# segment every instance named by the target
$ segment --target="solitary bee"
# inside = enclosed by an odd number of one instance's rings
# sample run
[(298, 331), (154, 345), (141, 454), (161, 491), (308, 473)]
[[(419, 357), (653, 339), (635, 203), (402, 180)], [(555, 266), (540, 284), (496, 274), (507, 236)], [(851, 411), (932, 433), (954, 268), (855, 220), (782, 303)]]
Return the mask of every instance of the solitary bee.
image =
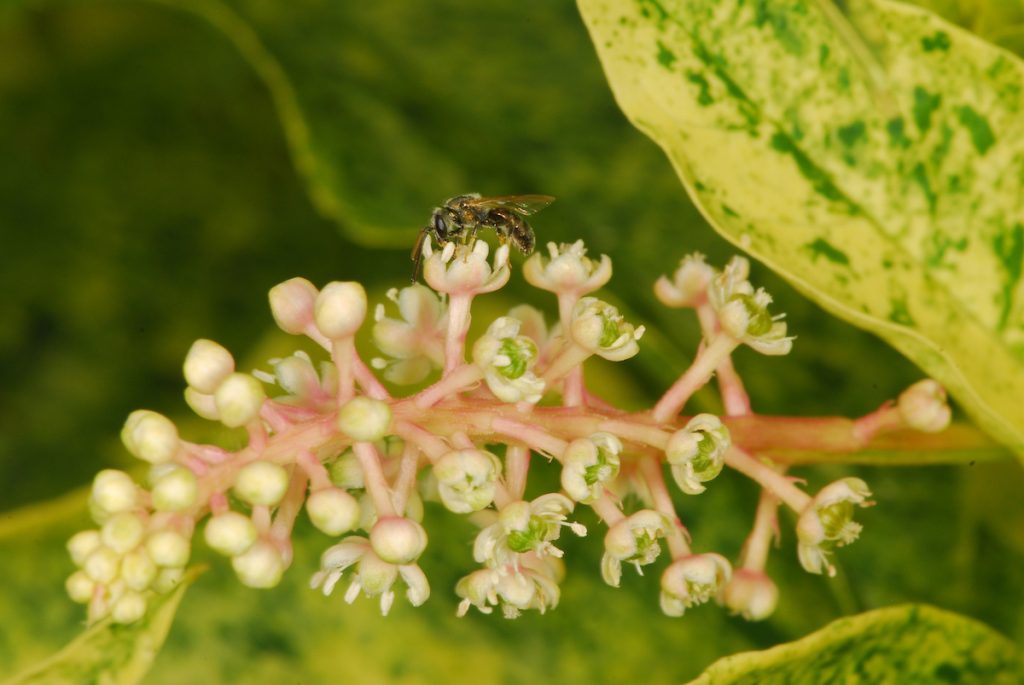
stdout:
[(422, 228), (412, 252), (414, 267), (413, 280), (418, 275), (422, 253), (423, 241), (429, 236), (441, 244), (460, 239), (464, 243), (471, 242), (481, 228), (493, 228), (501, 243), (511, 242), (524, 254), (530, 254), (534, 249), (536, 241), (532, 227), (521, 217), (531, 215), (551, 204), (556, 199), (552, 196), (535, 194), (482, 197), (478, 192), (456, 196), (447, 200), (442, 207), (435, 208), (427, 225)]

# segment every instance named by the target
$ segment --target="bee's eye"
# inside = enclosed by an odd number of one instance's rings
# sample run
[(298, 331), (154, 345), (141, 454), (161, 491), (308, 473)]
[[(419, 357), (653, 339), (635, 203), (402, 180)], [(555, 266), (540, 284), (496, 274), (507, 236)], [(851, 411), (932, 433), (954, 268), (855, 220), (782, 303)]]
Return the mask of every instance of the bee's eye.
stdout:
[(434, 215), (434, 230), (438, 237), (447, 237), (447, 225), (442, 216), (439, 213)]

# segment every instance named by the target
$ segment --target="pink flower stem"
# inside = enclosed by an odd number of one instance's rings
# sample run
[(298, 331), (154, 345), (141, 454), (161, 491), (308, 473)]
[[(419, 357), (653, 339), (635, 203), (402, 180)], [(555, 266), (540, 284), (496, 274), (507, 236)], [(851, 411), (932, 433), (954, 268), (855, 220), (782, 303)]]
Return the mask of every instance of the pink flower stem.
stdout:
[(379, 518), (397, 515), (391, 497), (390, 488), (382, 470), (377, 450), (372, 443), (364, 442), (356, 442), (353, 449), (362, 467), (365, 486), (372, 499)]
[(211, 495), (209, 499), (209, 509), (213, 515), (218, 515), (226, 513), (230, 510), (230, 507), (227, 496), (222, 492), (218, 492)]
[(261, 534), (268, 532), (271, 526), (271, 515), (270, 508), (265, 505), (255, 505), (252, 509), (251, 519), (255, 527)]
[(463, 364), (463, 365), (446, 373), (440, 380), (425, 389), (415, 396), (413, 400), (417, 407), (421, 409), (429, 408), (446, 397), (453, 395), (478, 382), (483, 378), (483, 371), (474, 364)]
[(607, 492), (590, 504), (594, 512), (610, 527), (627, 518), (621, 510), (609, 496)]
[[(727, 356), (719, 364), (716, 370), (717, 381), (725, 410), (726, 414), (732, 416), (751, 414), (751, 403), (742, 381), (736, 372), (732, 362), (731, 356)], [(697, 308), (697, 312), (704, 338), (709, 340), (719, 334), (720, 327), (713, 309), (705, 299)]]
[(694, 392), (707, 383), (723, 359), (727, 358), (740, 342), (725, 333), (718, 335), (710, 344), (700, 352), (692, 364), (659, 400), (652, 411), (652, 416), (657, 423), (664, 423), (675, 417), (690, 398)]
[(492, 422), (492, 429), (497, 433), (521, 442), (535, 450), (560, 460), (568, 444), (565, 440), (556, 437), (534, 426), (503, 418), (495, 418)]
[(811, 497), (798, 488), (787, 478), (769, 466), (756, 459), (735, 445), (725, 453), (725, 463), (758, 483), (797, 513), (801, 513), (811, 501)]
[(298, 465), (308, 476), (312, 491), (317, 491), (333, 487), (328, 471), (311, 450), (304, 450), (299, 452), (296, 460)]
[(409, 421), (395, 421), (394, 426), (395, 434), (404, 440), (415, 445), (432, 463), (452, 450), (445, 441), (433, 433)]
[(545, 383), (549, 387), (556, 381), (564, 377), (590, 357), (592, 353), (574, 342), (570, 341), (566, 347), (551, 361), (550, 365), (544, 372), (542, 377)]
[(445, 344), (445, 359), (443, 375), (447, 376), (458, 367), (465, 364), (464, 350), (466, 337), (468, 332), (471, 319), (470, 311), (473, 294), (465, 292), (450, 293), (448, 312), (448, 327)]
[(527, 480), (531, 457), (531, 452), (529, 448), (523, 445), (509, 445), (506, 450), (505, 461), (506, 481), (510, 496), (516, 500), (521, 500), (524, 496)]
[(281, 552), (286, 565), (290, 565), (292, 558), (292, 548), (290, 537), (295, 522), (305, 500), (308, 477), (306, 471), (300, 468), (296, 468), (292, 470), (292, 475), (287, 493), (279, 505), (270, 530), (270, 535)]
[(666, 516), (671, 523), (671, 528), (666, 537), (673, 560), (692, 554), (687, 540), (689, 533), (677, 514), (664, 480), (661, 465), (653, 459), (646, 458), (641, 460), (640, 466), (644, 480), (651, 494), (656, 510)]
[(352, 366), (355, 379), (359, 385), (370, 398), (380, 400), (390, 400), (391, 396), (369, 367), (363, 362), (357, 351), (353, 350), (353, 362)]
[(264, 401), (260, 408), (259, 415), (266, 423), (274, 433), (280, 433), (288, 429), (292, 424), (277, 408), (273, 401)]
[(248, 423), (245, 427), (248, 434), (248, 440), (247, 447), (254, 451), (259, 452), (265, 449), (268, 441), (268, 433), (261, 419), (257, 418)]
[[(585, 402), (583, 370), (582, 364), (578, 364), (570, 369), (566, 374), (563, 387), (563, 405), (568, 406), (582, 406)], [(571, 328), (573, 310), (579, 298), (577, 292), (558, 292), (558, 299), (559, 312), (562, 329), (567, 335)]]
[(408, 499), (415, 485), (419, 464), (420, 449), (412, 442), (406, 442), (399, 465), (399, 469), (393, 490), (395, 507), (396, 511), (404, 513)]
[(876, 436), (893, 432), (905, 426), (901, 415), (894, 402), (888, 401), (874, 411), (854, 421), (853, 432), (858, 439), (866, 443)]
[(755, 516), (753, 527), (743, 546), (740, 559), (740, 567), (749, 570), (763, 572), (765, 568), (770, 549), (772, 539), (777, 536), (777, 512), (779, 501), (768, 489), (762, 489)]
[(353, 337), (349, 336), (334, 341), (331, 350), (332, 360), (337, 370), (338, 378), (338, 385), (337, 402), (339, 407), (345, 404), (354, 397), (355, 392), (354, 365), (355, 349)]
[(648, 445), (661, 450), (665, 450), (672, 434), (653, 426), (649, 426), (622, 420), (610, 419), (602, 422), (598, 426), (599, 430), (611, 433), (623, 439)]

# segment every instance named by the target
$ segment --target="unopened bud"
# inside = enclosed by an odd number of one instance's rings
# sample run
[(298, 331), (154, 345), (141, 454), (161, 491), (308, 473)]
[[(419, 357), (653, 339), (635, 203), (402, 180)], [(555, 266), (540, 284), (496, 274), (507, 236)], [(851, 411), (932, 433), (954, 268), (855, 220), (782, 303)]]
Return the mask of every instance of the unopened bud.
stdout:
[(344, 405), (339, 412), (337, 423), (340, 430), (356, 441), (365, 442), (373, 442), (381, 439), (387, 435), (392, 416), (389, 405), (383, 401), (361, 396), (354, 398)]
[(83, 566), (83, 570), (89, 578), (97, 583), (109, 583), (117, 577), (120, 563), (120, 557), (115, 551), (102, 545), (88, 556)]
[(306, 279), (297, 277), (288, 280), (273, 287), (269, 292), (269, 300), (272, 314), (277, 324), (283, 331), (295, 335), (302, 334), (313, 319), (313, 312), (318, 293), (314, 285)]
[(188, 468), (177, 466), (159, 478), (154, 484), (151, 495), (153, 507), (158, 511), (178, 512), (187, 509), (195, 504), (198, 492), (198, 483), (195, 474)]
[(176, 426), (166, 417), (156, 412), (148, 410), (138, 410), (131, 413), (125, 423), (121, 433), (122, 442), (133, 456), (151, 463), (166, 463), (172, 459), (180, 447), (180, 442)]
[(147, 589), (153, 582), (157, 574), (157, 567), (144, 549), (137, 549), (126, 554), (122, 560), (120, 576), (129, 588), (140, 591)]
[(146, 600), (142, 595), (134, 591), (127, 591), (116, 601), (111, 609), (111, 617), (114, 622), (122, 624), (127, 624), (136, 622), (144, 616), (146, 609)]
[(427, 542), (427, 534), (421, 525), (410, 519), (391, 516), (379, 519), (372, 529), (370, 535), (370, 543), (375, 553), (386, 562), (400, 565), (413, 563), (425, 549)]
[(306, 509), (311, 521), (319, 530), (329, 535), (339, 535), (356, 527), (360, 518), (360, 510), (358, 501), (351, 495), (343, 490), (336, 488), (328, 488), (312, 493), (307, 500)]
[(193, 343), (186, 357), (183, 367), (184, 376), (188, 385), (205, 394), (213, 394), (221, 382), (236, 369), (234, 360), (230, 352), (218, 343), (205, 339), (199, 339)]
[(163, 530), (152, 534), (146, 542), (146, 550), (153, 561), (157, 566), (174, 568), (182, 567), (187, 563), (190, 556), (190, 544), (188, 539), (178, 532), (171, 530)]
[(250, 518), (237, 512), (229, 511), (212, 517), (207, 524), (204, 531), (204, 536), (207, 543), (214, 550), (227, 556), (238, 556), (250, 548), (257, 538), (257, 530)]
[(279, 582), (285, 569), (284, 562), (279, 552), (268, 542), (260, 541), (250, 547), (248, 551), (232, 559), (232, 565), (240, 581), (246, 586), (259, 589), (265, 589), (275, 587)]
[(333, 340), (343, 339), (354, 335), (364, 321), (367, 311), (367, 297), (363, 286), (357, 282), (331, 282), (320, 291), (315, 302), (314, 315), (317, 327), (325, 336)]
[(943, 431), (949, 425), (951, 418), (951, 411), (947, 401), (946, 392), (942, 385), (931, 379), (925, 379), (911, 386), (900, 395), (898, 402), (898, 409), (906, 425), (915, 430), (931, 433)]
[(68, 540), (66, 546), (73, 563), (77, 566), (82, 566), (86, 558), (101, 545), (101, 541), (100, 532), (96, 530), (85, 530), (77, 533)]
[(136, 547), (141, 542), (145, 532), (145, 526), (140, 516), (131, 512), (122, 512), (113, 516), (105, 522), (101, 531), (101, 539), (104, 544), (118, 554), (123, 554)]
[(93, 482), (91, 497), (92, 501), (105, 513), (112, 514), (133, 509), (137, 506), (138, 487), (126, 473), (116, 470), (108, 469), (99, 472)]
[(234, 485), (234, 489), (238, 496), (250, 504), (254, 505), (275, 506), (283, 497), (288, 487), (288, 473), (282, 466), (268, 461), (255, 461), (245, 466), (239, 471)]
[(83, 571), (79, 570), (68, 577), (65, 584), (65, 588), (72, 601), (83, 604), (88, 603), (92, 598), (96, 583)]
[(214, 396), (216, 408), (220, 419), (226, 426), (234, 428), (244, 426), (256, 418), (266, 396), (262, 384), (251, 375), (242, 373), (232, 373), (219, 385)]

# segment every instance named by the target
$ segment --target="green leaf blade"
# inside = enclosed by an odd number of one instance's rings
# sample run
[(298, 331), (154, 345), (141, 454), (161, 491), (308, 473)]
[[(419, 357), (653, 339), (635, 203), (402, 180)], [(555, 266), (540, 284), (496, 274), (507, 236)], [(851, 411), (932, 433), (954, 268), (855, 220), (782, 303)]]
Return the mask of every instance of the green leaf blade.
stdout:
[(812, 2), (796, 0), (753, 3), (688, 0), (660, 3), (581, 0), (580, 6), (617, 99), (628, 117), (663, 148), (703, 214), (724, 236), (773, 268), (827, 310), (883, 337), (951, 390), (979, 426), (1024, 455), (1024, 408), (1018, 400), (1024, 369), (1024, 289), (1018, 257), (1024, 225), (1022, 174), (1024, 167), (1024, 66), (1019, 60), (922, 10), (883, 0), (870, 0), (871, 33), (880, 43), (872, 52), (882, 66), (881, 77), (867, 67), (860, 51), (850, 49), (850, 32)]
[(803, 639), (766, 650), (728, 656), (715, 663), (690, 685), (727, 685), (739, 683), (802, 685), (846, 682), (897, 683), (945, 683), (1007, 685), (1023, 682), (1024, 674), (1018, 650), (1012, 642), (981, 624), (956, 614), (921, 605), (907, 605), (882, 609), (838, 620)]

